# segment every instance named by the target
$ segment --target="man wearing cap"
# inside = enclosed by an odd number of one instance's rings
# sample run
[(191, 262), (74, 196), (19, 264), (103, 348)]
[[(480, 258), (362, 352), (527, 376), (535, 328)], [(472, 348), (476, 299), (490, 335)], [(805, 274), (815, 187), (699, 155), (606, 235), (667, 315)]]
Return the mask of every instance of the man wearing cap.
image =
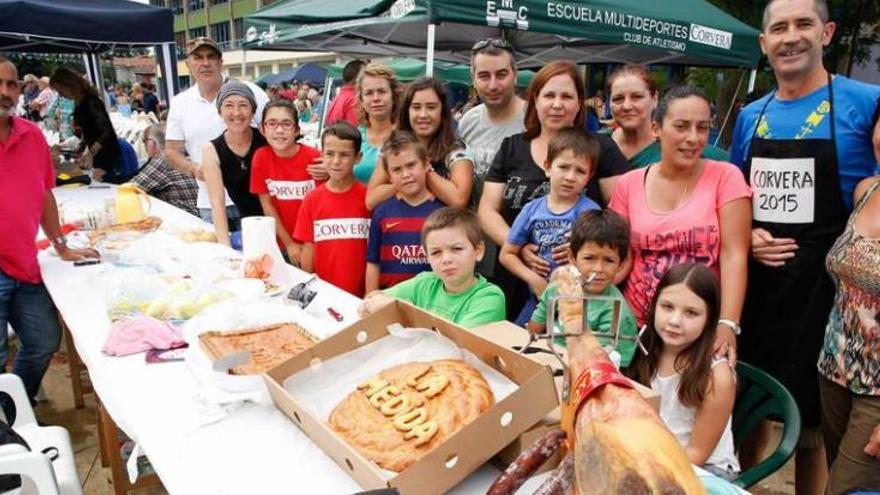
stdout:
[[(61, 258), (65, 260), (77, 260), (98, 255), (94, 250), (81, 250), (68, 248), (60, 227), (57, 206), (52, 190), (55, 184), (55, 174), (48, 146), (38, 125), (13, 115), (20, 96), (17, 68), (13, 63), (0, 56), (0, 177), (0, 231), (4, 234), (0, 245), (0, 371), (4, 371), (7, 360), (7, 323), (17, 332), (21, 344), (12, 369), (23, 381), (29, 397), (34, 398), (52, 356), (60, 342), (61, 332), (50, 296), (42, 282), (35, 241), (40, 226)], [(12, 413), (11, 406), (0, 399), (6, 413)]]
[[(203, 146), (223, 133), (225, 126), (217, 111), (216, 100), (224, 81), (222, 70), (222, 53), (219, 47), (212, 39), (205, 37), (198, 37), (191, 40), (187, 45), (186, 65), (196, 84), (172, 98), (167, 120), (165, 153), (169, 163), (174, 167), (196, 178), (199, 185), (199, 194), (197, 204), (201, 218), (210, 222), (212, 218), (209, 196), (200, 171)], [(254, 94), (257, 106), (252, 125), (258, 127), (264, 105), (269, 101), (264, 91), (250, 82), (245, 82)], [(239, 217), (237, 210), (228, 195), (226, 195), (227, 217), (231, 222)]]

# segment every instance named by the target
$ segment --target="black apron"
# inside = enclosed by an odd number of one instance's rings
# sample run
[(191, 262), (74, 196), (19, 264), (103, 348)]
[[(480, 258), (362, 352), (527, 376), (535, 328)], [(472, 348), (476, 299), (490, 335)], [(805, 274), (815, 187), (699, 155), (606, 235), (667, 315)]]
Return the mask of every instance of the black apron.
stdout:
[[(800, 249), (781, 267), (769, 267), (753, 259), (749, 260), (748, 289), (741, 323), (743, 330), (740, 346), (741, 359), (765, 370), (778, 379), (792, 392), (799, 406), (804, 426), (816, 427), (820, 424), (817, 361), (835, 292), (833, 284), (825, 269), (825, 257), (836, 239), (844, 229), (849, 215), (840, 187), (835, 136), (834, 101), (831, 75), (828, 80), (830, 139), (764, 139), (756, 136), (758, 124), (752, 134), (746, 177), (753, 191), (753, 228), (763, 228), (777, 238), (794, 238)], [(757, 118), (760, 123), (772, 95)]]

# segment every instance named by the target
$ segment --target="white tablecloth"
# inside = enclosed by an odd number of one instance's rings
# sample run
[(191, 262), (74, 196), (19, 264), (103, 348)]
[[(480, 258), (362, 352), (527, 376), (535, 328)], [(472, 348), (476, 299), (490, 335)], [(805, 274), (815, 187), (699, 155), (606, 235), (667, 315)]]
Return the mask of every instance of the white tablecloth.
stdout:
[[(107, 410), (119, 427), (143, 449), (167, 490), (173, 494), (280, 494), (303, 493), (342, 494), (360, 491), (360, 487), (274, 405), (248, 404), (217, 423), (203, 426), (193, 396), (198, 384), (184, 362), (146, 364), (142, 354), (119, 358), (106, 355), (100, 352), (110, 327), (99, 279), (93, 277), (104, 265), (76, 267), (43, 250), (39, 257), (44, 281), (72, 334), (77, 351), (88, 369), (92, 383)], [(339, 330), (355, 321), (359, 299), (324, 282), (318, 282), (319, 297), (309, 307), (309, 313)], [(103, 199), (115, 195), (115, 189), (59, 188), (54, 192), (61, 207), (103, 208)], [(154, 198), (152, 213), (163, 218), (163, 226), (178, 228), (207, 227), (202, 221)], [(484, 493), (500, 471), (488, 465), (478, 470), (453, 490), (457, 494)], [(345, 318), (341, 323), (329, 318), (325, 309), (330, 302)], [(298, 281), (305, 281), (309, 275), (290, 266)]]
[[(193, 396), (197, 383), (184, 362), (146, 365), (143, 354), (120, 358), (104, 355), (101, 349), (110, 327), (100, 287), (92, 276), (105, 265), (76, 267), (45, 251), (39, 255), (43, 279), (73, 336), (76, 348), (88, 370), (94, 387), (114, 421), (143, 449), (168, 491), (173, 494), (277, 494), (304, 493), (341, 494), (359, 491), (360, 487), (275, 406), (248, 404), (217, 423), (201, 427)], [(311, 314), (340, 329), (355, 321), (359, 299), (320, 281), (318, 297), (308, 309)], [(114, 189), (59, 189), (54, 192), (61, 207), (103, 207), (103, 199), (115, 195)], [(154, 200), (152, 213), (163, 218), (163, 225), (185, 228), (205, 226), (202, 221), (160, 201)], [(499, 471), (487, 466), (464, 483), (458, 493), (483, 493)], [(330, 319), (325, 309), (329, 300), (345, 318), (341, 324)], [(309, 275), (291, 267), (304, 282)]]

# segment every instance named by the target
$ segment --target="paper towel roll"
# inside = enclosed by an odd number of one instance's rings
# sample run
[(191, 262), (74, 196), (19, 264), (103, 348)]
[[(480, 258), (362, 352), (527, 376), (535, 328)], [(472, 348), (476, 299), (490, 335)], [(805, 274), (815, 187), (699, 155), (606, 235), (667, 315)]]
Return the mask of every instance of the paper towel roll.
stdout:
[(277, 243), (275, 221), (274, 217), (258, 216), (243, 218), (241, 222), (242, 229), (243, 257), (244, 261), (243, 266), (250, 260), (259, 258), (264, 255), (268, 255), (272, 260), (271, 274), (269, 278), (273, 283), (284, 284), (289, 282), (288, 270)]

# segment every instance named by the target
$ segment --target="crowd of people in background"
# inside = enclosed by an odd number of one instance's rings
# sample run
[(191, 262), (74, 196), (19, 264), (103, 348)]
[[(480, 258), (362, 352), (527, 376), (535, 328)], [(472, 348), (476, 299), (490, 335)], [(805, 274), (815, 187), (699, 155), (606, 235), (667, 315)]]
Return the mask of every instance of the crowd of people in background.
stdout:
[[(647, 357), (625, 338), (612, 350), (629, 375), (662, 392), (661, 414), (696, 464), (730, 480), (757, 461), (769, 438), (767, 425), (735, 455), (730, 432), (738, 357), (779, 378), (796, 398), (803, 423), (795, 461), (796, 493), (844, 493), (860, 489), (880, 490), (880, 195), (876, 195), (880, 157), (880, 88), (827, 72), (821, 57), (835, 30), (824, 0), (771, 0), (765, 9), (760, 43), (776, 79), (778, 89), (744, 107), (737, 118), (730, 151), (709, 144), (714, 102), (702, 89), (684, 85), (661, 89), (649, 67), (622, 65), (609, 75), (606, 87), (588, 98), (582, 70), (571, 61), (555, 60), (542, 66), (524, 92), (518, 91), (515, 49), (506, 39), (477, 40), (471, 51), (472, 98), (455, 107), (440, 79), (423, 77), (404, 85), (386, 64), (353, 60), (344, 67), (341, 86), (325, 111), (320, 88), (298, 81), (265, 87), (223, 76), (221, 48), (208, 37), (188, 42), (186, 63), (195, 84), (169, 100), (167, 115), (150, 84), (109, 88), (109, 106), (121, 112), (153, 112), (161, 121), (142, 135), (150, 160), (136, 175), (122, 173), (120, 146), (101, 96), (83, 77), (64, 68), (43, 79), (27, 74), (21, 83), (8, 62), (0, 64), (5, 93), (20, 92), (19, 114), (81, 137), (78, 152), (111, 183), (131, 179), (151, 193), (213, 224), (220, 243), (237, 246), (242, 217), (262, 215), (276, 218), (277, 237), (287, 261), (365, 300), (360, 313), (366, 316), (396, 296), (468, 327), (505, 319), (537, 332), (546, 324), (550, 273), (570, 263), (588, 280), (585, 291), (606, 301), (589, 309), (591, 329), (601, 332), (611, 329), (612, 300), (622, 308), (620, 332), (631, 337), (646, 329)], [(15, 279), (39, 285), (28, 250), (26, 263), (1, 248), (2, 282)], [(302, 125), (323, 120), (320, 149), (299, 142)], [(10, 131), (26, 125), (0, 118), (0, 156), (8, 151)], [(22, 228), (0, 214), (0, 227)]]

